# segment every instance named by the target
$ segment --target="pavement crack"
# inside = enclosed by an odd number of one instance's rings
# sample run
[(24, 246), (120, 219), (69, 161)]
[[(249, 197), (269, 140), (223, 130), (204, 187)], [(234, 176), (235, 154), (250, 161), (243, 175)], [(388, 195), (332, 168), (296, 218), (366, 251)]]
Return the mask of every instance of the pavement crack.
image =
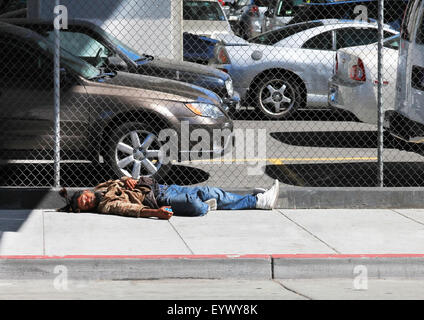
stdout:
[(398, 214), (407, 219), (422, 225), (424, 225), (424, 223), (408, 216), (397, 211), (393, 209), (390, 209), (394, 212)]
[(172, 228), (176, 233), (178, 236), (182, 241), (186, 247), (190, 252), (193, 256), (195, 254), (191, 249), (184, 239), (172, 223), (172, 222), (168, 220), (168, 222)]
[(338, 254), (341, 254), (341, 252), (340, 252), (336, 249), (320, 238), (298, 223), (294, 220), (290, 218), (280, 210), (278, 210), (279, 213), (287, 219), (298, 226), (300, 228), (322, 243), (333, 251)]
[(273, 281), (280, 285), (282, 288), (295, 294), (304, 298), (308, 300), (314, 300), (314, 299), (310, 297), (295, 290), (288, 287), (281, 282), (277, 280), (271, 280)]

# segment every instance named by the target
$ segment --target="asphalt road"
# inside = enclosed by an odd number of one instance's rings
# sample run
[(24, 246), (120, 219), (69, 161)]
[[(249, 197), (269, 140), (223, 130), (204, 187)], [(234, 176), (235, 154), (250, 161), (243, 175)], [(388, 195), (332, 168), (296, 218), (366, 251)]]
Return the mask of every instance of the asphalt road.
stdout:
[[(231, 153), (219, 158), (202, 158), (175, 164), (168, 176), (163, 182), (190, 185), (207, 183), (209, 185), (235, 189), (271, 186), (273, 179), (279, 179), (283, 185), (306, 187), (377, 187), (378, 169), (377, 160), (378, 136), (376, 126), (357, 122), (352, 116), (328, 110), (308, 110), (300, 111), (290, 119), (282, 121), (270, 121), (262, 118), (248, 109), (235, 114), (236, 143)], [(386, 134), (384, 138), (384, 182), (386, 187), (405, 187), (424, 186), (424, 161), (423, 152), (418, 145), (404, 143)], [(0, 167), (0, 186), (33, 186), (37, 187), (48, 186), (53, 183), (53, 164), (16, 164)], [(110, 178), (110, 174), (94, 164), (78, 163), (64, 163), (61, 175), (63, 186), (74, 187), (88, 187)]]

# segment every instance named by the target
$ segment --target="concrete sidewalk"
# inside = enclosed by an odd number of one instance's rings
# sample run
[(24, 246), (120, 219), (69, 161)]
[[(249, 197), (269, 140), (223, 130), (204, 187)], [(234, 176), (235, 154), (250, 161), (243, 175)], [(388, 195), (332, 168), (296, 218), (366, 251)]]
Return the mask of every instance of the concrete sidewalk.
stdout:
[(74, 278), (99, 279), (200, 278), (251, 278), (255, 279), (349, 277), (355, 272), (355, 267), (365, 265), (369, 277), (398, 277), (413, 278), (424, 277), (424, 209), (403, 209), (388, 210), (378, 209), (356, 210), (337, 209), (325, 210), (295, 210), (279, 209), (272, 211), (214, 211), (203, 217), (192, 218), (174, 217), (168, 221), (149, 219), (138, 219), (85, 213), (81, 214), (58, 213), (52, 210), (0, 211), (0, 278), (33, 278), (42, 279), (55, 276), (53, 271), (57, 265), (66, 265)]

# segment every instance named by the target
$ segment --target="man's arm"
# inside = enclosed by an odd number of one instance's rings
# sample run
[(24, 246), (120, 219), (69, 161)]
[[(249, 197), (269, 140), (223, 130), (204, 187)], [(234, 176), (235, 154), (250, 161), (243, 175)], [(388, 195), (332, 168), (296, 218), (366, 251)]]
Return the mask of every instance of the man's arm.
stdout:
[(143, 205), (131, 203), (126, 202), (117, 200), (118, 201), (110, 201), (100, 208), (100, 213), (111, 214), (115, 214), (123, 216), (149, 218), (154, 217), (156, 218), (169, 220), (172, 217), (173, 213), (166, 210), (166, 209), (171, 207), (162, 207), (158, 209), (151, 209)]

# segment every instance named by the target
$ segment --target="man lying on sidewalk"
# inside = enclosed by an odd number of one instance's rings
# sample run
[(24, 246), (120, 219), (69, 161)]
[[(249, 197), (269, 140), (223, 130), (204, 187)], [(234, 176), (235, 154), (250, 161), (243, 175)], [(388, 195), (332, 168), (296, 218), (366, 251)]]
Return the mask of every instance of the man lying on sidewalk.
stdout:
[(111, 214), (134, 217), (169, 219), (174, 215), (183, 216), (203, 216), (210, 210), (228, 210), (261, 209), (270, 210), (275, 207), (279, 192), (279, 183), (277, 179), (271, 188), (255, 195), (240, 195), (227, 192), (221, 189), (206, 186), (192, 187), (185, 187), (177, 185), (160, 185), (153, 179), (149, 177), (142, 177), (138, 180), (126, 177), (116, 180), (112, 180), (102, 183), (95, 187), (93, 191), (87, 190), (77, 192), (69, 198), (66, 189), (60, 190), (60, 195), (66, 199), (67, 205), (57, 211), (76, 212), (95, 212), (105, 214)]

